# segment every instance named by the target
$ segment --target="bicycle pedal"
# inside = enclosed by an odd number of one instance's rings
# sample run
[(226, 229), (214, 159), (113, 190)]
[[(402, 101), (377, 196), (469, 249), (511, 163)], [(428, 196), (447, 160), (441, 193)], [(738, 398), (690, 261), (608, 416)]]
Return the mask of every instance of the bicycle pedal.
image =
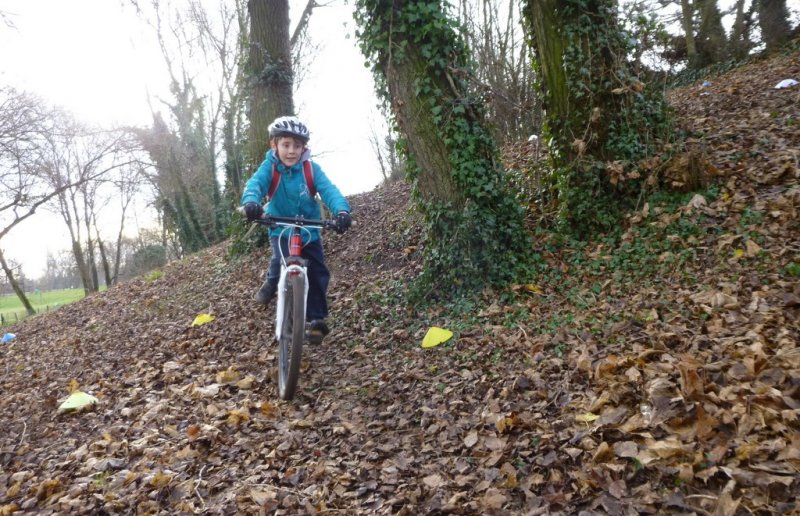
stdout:
[(320, 331), (307, 331), (306, 334), (306, 339), (309, 344), (316, 345), (320, 345), (324, 337), (323, 333)]

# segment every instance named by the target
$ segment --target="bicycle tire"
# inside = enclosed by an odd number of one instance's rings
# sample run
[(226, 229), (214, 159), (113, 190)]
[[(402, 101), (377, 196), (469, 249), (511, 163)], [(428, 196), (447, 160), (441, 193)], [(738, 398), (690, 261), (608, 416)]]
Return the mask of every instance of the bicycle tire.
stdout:
[(300, 374), (303, 342), (305, 337), (305, 280), (302, 274), (296, 274), (286, 278), (286, 291), (283, 299), (284, 304), (281, 337), (279, 344), (278, 385), (280, 398), (284, 400), (292, 400), (295, 394)]

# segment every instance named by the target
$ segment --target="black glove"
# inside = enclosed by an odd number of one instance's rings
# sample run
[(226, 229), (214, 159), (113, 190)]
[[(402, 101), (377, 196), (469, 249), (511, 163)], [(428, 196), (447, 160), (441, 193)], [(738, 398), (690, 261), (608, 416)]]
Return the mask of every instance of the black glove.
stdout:
[(352, 225), (352, 219), (349, 213), (345, 211), (341, 211), (336, 215), (337, 226), (335, 229), (337, 233), (342, 234)]
[(253, 202), (249, 202), (244, 205), (244, 211), (248, 221), (253, 221), (259, 219), (263, 214), (263, 207), (259, 203)]

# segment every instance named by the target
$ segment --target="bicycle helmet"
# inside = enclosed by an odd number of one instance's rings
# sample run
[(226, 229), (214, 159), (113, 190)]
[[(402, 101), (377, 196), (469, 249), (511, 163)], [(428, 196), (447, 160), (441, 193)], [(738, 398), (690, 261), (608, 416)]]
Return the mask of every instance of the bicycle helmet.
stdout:
[(305, 143), (309, 142), (310, 136), (308, 128), (298, 118), (291, 116), (283, 116), (274, 120), (269, 127), (269, 134), (270, 138), (274, 138), (282, 136), (287, 136), (299, 139)]

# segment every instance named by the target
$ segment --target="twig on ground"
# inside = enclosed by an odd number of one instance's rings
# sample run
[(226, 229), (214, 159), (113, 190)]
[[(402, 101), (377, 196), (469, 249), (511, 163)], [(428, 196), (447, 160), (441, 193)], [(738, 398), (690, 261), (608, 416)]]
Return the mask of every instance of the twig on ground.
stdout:
[(200, 501), (202, 505), (202, 509), (206, 509), (206, 505), (203, 498), (199, 492), (199, 485), (201, 484), (202, 480), (202, 475), (204, 470), (206, 466), (204, 465), (200, 470), (197, 481), (195, 483), (194, 491), (196, 495)]
[(24, 440), (27, 429), (27, 424), (24, 420), (23, 422), (23, 430), (20, 439), (19, 443), (17, 444), (17, 448), (19, 448), (22, 444)]

